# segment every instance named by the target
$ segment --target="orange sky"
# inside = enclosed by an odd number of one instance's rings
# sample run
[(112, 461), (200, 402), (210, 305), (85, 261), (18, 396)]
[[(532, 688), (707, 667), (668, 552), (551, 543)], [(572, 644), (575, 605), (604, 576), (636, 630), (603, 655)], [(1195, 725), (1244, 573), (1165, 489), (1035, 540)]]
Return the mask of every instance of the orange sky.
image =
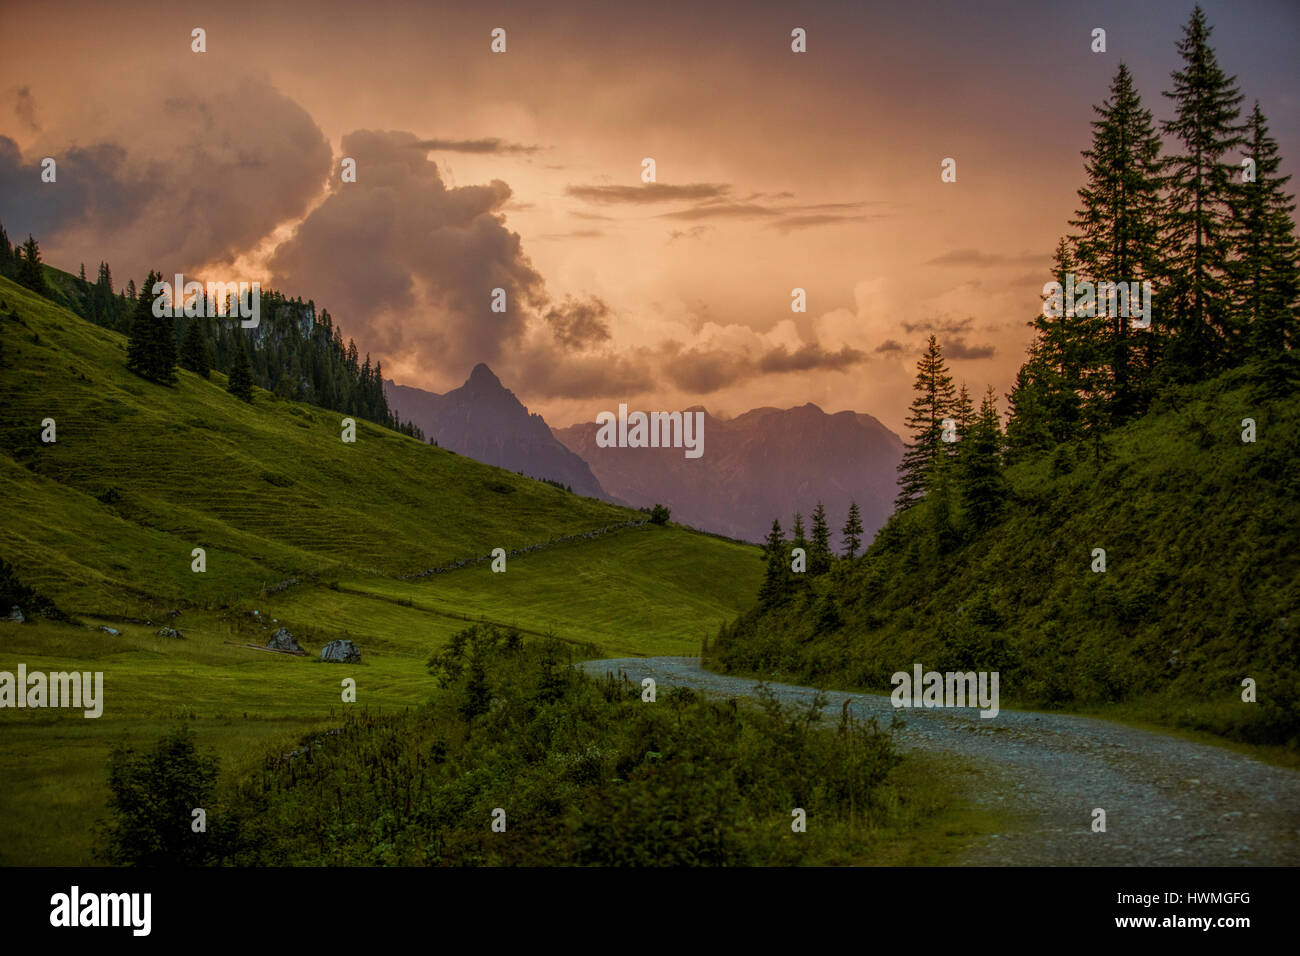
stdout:
[[(1190, 4), (1093, 4), (1084, 14), (1050, 3), (914, 5), (610, 4), (43, 4), (0, 11), (0, 131), (19, 151), (0, 151), (0, 219), (13, 237), (36, 231), (49, 262), (73, 270), (108, 258), (120, 283), (149, 269), (269, 281), (290, 294), (316, 298), (400, 382), (441, 391), (459, 384), (476, 361), (486, 361), (526, 404), (560, 427), (618, 405), (664, 410), (698, 404), (725, 415), (763, 404), (865, 410), (901, 431), (918, 349), (931, 329), (939, 333), (958, 381), (1005, 392), (1022, 357), (1055, 242), (1075, 207), (1090, 117), (1122, 59), (1133, 70), (1146, 105), (1166, 119), (1168, 76)], [(1220, 62), (1262, 106), (1291, 170), (1300, 141), (1294, 50), (1300, 16), (1294, 3), (1205, 4)], [(34, 174), (46, 154), (60, 160), (59, 182), (41, 185)], [(337, 181), (344, 148), (358, 155), (358, 183)], [(508, 316), (488, 311), (491, 287), (511, 290)], [(642, 186), (642, 158), (656, 159), (657, 188)], [(807, 29), (808, 53), (790, 52), (790, 29)], [(490, 53), (490, 30), (507, 29), (507, 53)], [(1107, 28), (1108, 52), (1090, 52), (1090, 31)], [(791, 288), (807, 290), (807, 314), (791, 313)], [(208, 53), (190, 52), (190, 30), (206, 29)], [(940, 182), (942, 158), (957, 159), (957, 183)]]

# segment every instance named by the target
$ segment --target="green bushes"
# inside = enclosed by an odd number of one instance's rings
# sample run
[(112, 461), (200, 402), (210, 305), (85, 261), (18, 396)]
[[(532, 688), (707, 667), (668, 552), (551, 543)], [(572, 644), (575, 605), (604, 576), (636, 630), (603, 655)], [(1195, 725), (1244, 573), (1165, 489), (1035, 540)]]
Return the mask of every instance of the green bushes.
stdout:
[[(738, 865), (818, 862), (818, 854), (864, 852), (872, 831), (890, 812), (880, 795), (898, 761), (889, 733), (844, 713), (836, 726), (823, 726), (822, 700), (791, 708), (767, 693), (757, 707), (699, 697), (687, 691), (661, 691), (655, 703), (643, 701), (641, 687), (617, 680), (594, 681), (572, 669), (566, 647), (553, 640), (524, 645), (516, 632), (475, 624), (429, 661), (441, 689), (429, 707), (402, 714), (350, 713), (339, 732), (305, 741), (292, 755), (275, 754), (261, 769), (236, 782), (231, 818), (242, 822), (238, 840), (226, 844), (226, 863), (280, 865)], [(816, 835), (793, 833), (791, 812), (803, 808)], [(505, 832), (491, 828), (497, 808), (505, 811)]]

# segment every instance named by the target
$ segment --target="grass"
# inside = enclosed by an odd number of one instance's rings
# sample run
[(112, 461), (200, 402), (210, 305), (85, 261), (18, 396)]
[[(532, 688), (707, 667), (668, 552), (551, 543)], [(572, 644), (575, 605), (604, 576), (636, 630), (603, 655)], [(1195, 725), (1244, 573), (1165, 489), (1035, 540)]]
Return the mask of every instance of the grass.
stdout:
[[(0, 671), (103, 670), (105, 716), (91, 721), (70, 710), (0, 710), (0, 865), (61, 865), (90, 863), (94, 822), (105, 815), (107, 754), (118, 741), (144, 746), (182, 721), (233, 770), (255, 764), (267, 749), (289, 749), (302, 734), (340, 719), (342, 677), (357, 679), (357, 704), (378, 711), (423, 705), (434, 691), (425, 661), (468, 621), (491, 620), (563, 639), (586, 655), (697, 654), (702, 637), (745, 607), (757, 589), (762, 567), (755, 548), (671, 526), (643, 525), (510, 557), (504, 574), (485, 563), (410, 581), (397, 576), (644, 518), (638, 512), (571, 494), (358, 420), (356, 444), (340, 441), (341, 415), (256, 392), (252, 406), (233, 399), (216, 372), (208, 382), (182, 370), (173, 389), (150, 384), (124, 370), (125, 341), (0, 278), (1, 315), (14, 306), (21, 321), (0, 317), (0, 392), (6, 397), (0, 417), (0, 552), (24, 583), (53, 600), (72, 620), (0, 625)], [(360, 665), (325, 665), (317, 660), (320, 645), (335, 637), (351, 637), (363, 650)], [(312, 655), (302, 658), (251, 650), (280, 625), (288, 626)], [(39, 441), (45, 418), (56, 420), (57, 442)], [(206, 550), (206, 573), (190, 570), (195, 547)], [(163, 623), (183, 630), (184, 641), (155, 636)], [(300, 582), (269, 594), (265, 588), (291, 578)]]

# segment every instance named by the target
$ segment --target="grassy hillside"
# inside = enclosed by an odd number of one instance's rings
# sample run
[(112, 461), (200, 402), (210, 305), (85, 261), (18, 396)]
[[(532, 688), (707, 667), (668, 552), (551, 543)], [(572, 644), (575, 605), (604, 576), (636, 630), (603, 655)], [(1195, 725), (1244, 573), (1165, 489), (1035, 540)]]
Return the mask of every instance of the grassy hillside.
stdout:
[[(357, 679), (357, 704), (379, 711), (423, 704), (433, 691), (425, 661), (471, 620), (515, 625), (526, 635), (552, 634), (582, 654), (697, 654), (703, 636), (746, 607), (762, 575), (755, 549), (670, 526), (639, 525), (511, 556), (503, 574), (482, 563), (423, 577), (402, 577), (502, 549), (510, 551), (643, 519), (643, 515), (483, 465), (358, 419), (355, 445), (340, 441), (342, 416), (256, 391), (251, 407), (227, 394), (220, 373), (205, 382), (183, 370), (174, 389), (147, 383), (124, 370), (125, 340), (0, 278), (0, 508), (0, 552), (22, 584), (49, 598), (69, 619), (0, 624), (0, 670), (103, 670), (106, 708), (98, 721), (69, 710), (0, 710), (0, 864), (88, 862), (92, 822), (104, 814), (106, 753), (114, 742), (149, 742), (182, 719), (234, 769), (258, 762), (265, 746), (289, 748), (302, 733), (341, 719), (340, 679)], [(248, 649), (285, 624), (312, 654), (304, 658)], [(318, 648), (334, 637), (352, 637), (363, 650), (360, 665), (323, 665)], [(206, 548), (206, 573), (190, 570), (194, 547)], [(57, 442), (41, 443), (42, 420), (55, 419)], [(183, 641), (155, 636), (163, 623), (181, 629)]]
[[(1277, 380), (1254, 366), (1165, 395), (1152, 413), (1108, 436), (1099, 460), (1092, 446), (1067, 446), (1008, 470), (1009, 492), (1001, 521), (983, 533), (971, 533), (956, 502), (928, 500), (892, 519), (862, 558), (837, 562), (830, 574), (796, 583), (794, 596), (778, 607), (750, 612), (722, 632), (710, 653), (722, 670), (778, 675), (828, 685), (890, 690), (890, 676), (920, 662), (928, 669), (999, 670), (1004, 705), (1080, 708), (1203, 730), (1255, 743), (1296, 744), (1300, 718), (1300, 476), (1295, 461), (1300, 415), (1292, 394), (1277, 395)], [(1257, 680), (1258, 704), (1242, 702), (1242, 680)], [(1254, 444), (1241, 440), (1245, 417), (1258, 425)], [(1106, 551), (1106, 572), (1092, 571), (1096, 547)]]

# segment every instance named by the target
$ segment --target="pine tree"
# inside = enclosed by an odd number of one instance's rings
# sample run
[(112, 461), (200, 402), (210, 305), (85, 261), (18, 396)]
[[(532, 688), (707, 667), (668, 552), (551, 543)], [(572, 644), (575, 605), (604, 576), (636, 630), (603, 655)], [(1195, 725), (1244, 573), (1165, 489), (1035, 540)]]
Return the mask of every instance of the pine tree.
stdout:
[(843, 556), (847, 558), (854, 558), (861, 544), (861, 540), (864, 529), (862, 523), (859, 509), (855, 501), (851, 500), (846, 522), (841, 533), (842, 537)]
[[(144, 294), (135, 299), (129, 327), (126, 365), (129, 370), (149, 380), (155, 380), (156, 368), (155, 348), (157, 339), (155, 329), (158, 322), (162, 321), (153, 315), (151, 299)], [(146, 281), (146, 285), (149, 289), (158, 278), (151, 270)]]
[[(178, 356), (174, 322), (169, 310), (161, 317), (155, 318), (151, 326), (151, 377), (160, 384), (170, 385), (175, 383)], [(152, 292), (154, 282), (147, 281), (140, 291), (141, 299), (149, 301), (152, 314), (152, 303), (155, 297)]]
[[(1144, 108), (1125, 64), (1120, 65), (1106, 101), (1094, 108), (1092, 147), (1083, 152), (1087, 182), (1078, 192), (1082, 204), (1071, 224), (1081, 229), (1074, 243), (1081, 278), (1097, 283), (1129, 283), (1154, 280), (1161, 272), (1159, 234), (1164, 207), (1161, 192), (1164, 178), (1160, 139), (1150, 110)], [(1142, 411), (1146, 405), (1145, 368), (1152, 359), (1150, 330), (1133, 330), (1131, 312), (1141, 306), (1142, 298), (1129, 298), (1130, 316), (1106, 316), (1107, 298), (1098, 290), (1098, 321), (1088, 323), (1091, 348), (1084, 349), (1082, 384), (1088, 400), (1084, 416), (1098, 425), (1120, 424)]]
[(1236, 88), (1235, 78), (1223, 73), (1209, 44), (1210, 28), (1198, 4), (1177, 46), (1184, 66), (1172, 74), (1174, 90), (1163, 94), (1175, 102), (1176, 118), (1163, 122), (1164, 131), (1173, 135), (1182, 149), (1167, 160), (1170, 172), (1163, 242), (1167, 257), (1165, 281), (1174, 337), (1170, 343), (1167, 370), (1176, 378), (1192, 380), (1224, 366), (1229, 342), (1240, 332), (1232, 319), (1227, 271), (1232, 237), (1231, 207), (1239, 187), (1232, 182), (1232, 169), (1222, 161), (1226, 153), (1244, 144), (1237, 121), (1242, 97)]
[(1254, 162), (1254, 182), (1244, 181), (1236, 195), (1233, 208), (1236, 231), (1234, 237), (1236, 257), (1229, 267), (1235, 311), (1249, 327), (1246, 344), (1249, 355), (1272, 359), (1278, 352), (1300, 345), (1300, 329), (1297, 325), (1297, 298), (1300, 294), (1300, 270), (1296, 269), (1300, 251), (1295, 235), (1294, 198), (1284, 188), (1291, 177), (1279, 175), (1281, 159), (1276, 142), (1271, 136), (1257, 101), (1246, 123), (1246, 155)]
[(237, 398), (251, 404), (252, 400), (252, 379), (250, 363), (244, 342), (241, 337), (236, 336), (233, 345), (233, 351), (230, 369), (228, 375), (227, 391)]
[(14, 254), (9, 237), (2, 224), (0, 224), (0, 275), (11, 277), (15, 274), (14, 269)]
[(763, 546), (763, 551), (766, 561), (766, 568), (763, 582), (760, 589), (759, 598), (761, 604), (766, 607), (770, 607), (781, 602), (789, 594), (790, 573), (787, 556), (787, 546), (779, 520), (775, 519)]
[(824, 505), (819, 501), (812, 514), (811, 540), (808, 555), (808, 572), (812, 575), (824, 574), (831, 569), (834, 558), (830, 545), (830, 532)]
[(912, 431), (912, 441), (907, 445), (900, 467), (900, 490), (895, 504), (897, 510), (908, 508), (924, 497), (930, 467), (940, 455), (942, 446), (942, 420), (949, 415), (954, 403), (953, 383), (945, 364), (936, 337), (932, 334), (929, 338), (926, 352), (918, 363), (918, 370), (914, 388), (917, 394), (912, 403), (909, 416), (906, 423)]
[(206, 379), (210, 370), (210, 363), (206, 339), (201, 328), (202, 318), (194, 317), (190, 321), (185, 333), (180, 352), (180, 366)]
[(801, 513), (795, 512), (793, 518), (791, 547), (804, 549), (806, 555), (809, 547), (809, 543), (805, 535), (805, 531), (803, 519)]
[(1005, 503), (1006, 489), (1002, 472), (1001, 449), (1002, 437), (994, 390), (990, 385), (982, 402), (979, 416), (969, 438), (963, 441), (958, 471), (962, 497), (967, 520), (974, 530), (982, 531), (996, 521)]
[(31, 234), (23, 244), (21, 260), (18, 265), (17, 280), (20, 284), (42, 296), (48, 296), (49, 291), (41, 264), (39, 245)]
[(956, 431), (959, 438), (964, 438), (967, 433), (976, 420), (975, 410), (967, 386), (963, 382), (953, 406), (950, 417), (954, 419), (956, 426)]

